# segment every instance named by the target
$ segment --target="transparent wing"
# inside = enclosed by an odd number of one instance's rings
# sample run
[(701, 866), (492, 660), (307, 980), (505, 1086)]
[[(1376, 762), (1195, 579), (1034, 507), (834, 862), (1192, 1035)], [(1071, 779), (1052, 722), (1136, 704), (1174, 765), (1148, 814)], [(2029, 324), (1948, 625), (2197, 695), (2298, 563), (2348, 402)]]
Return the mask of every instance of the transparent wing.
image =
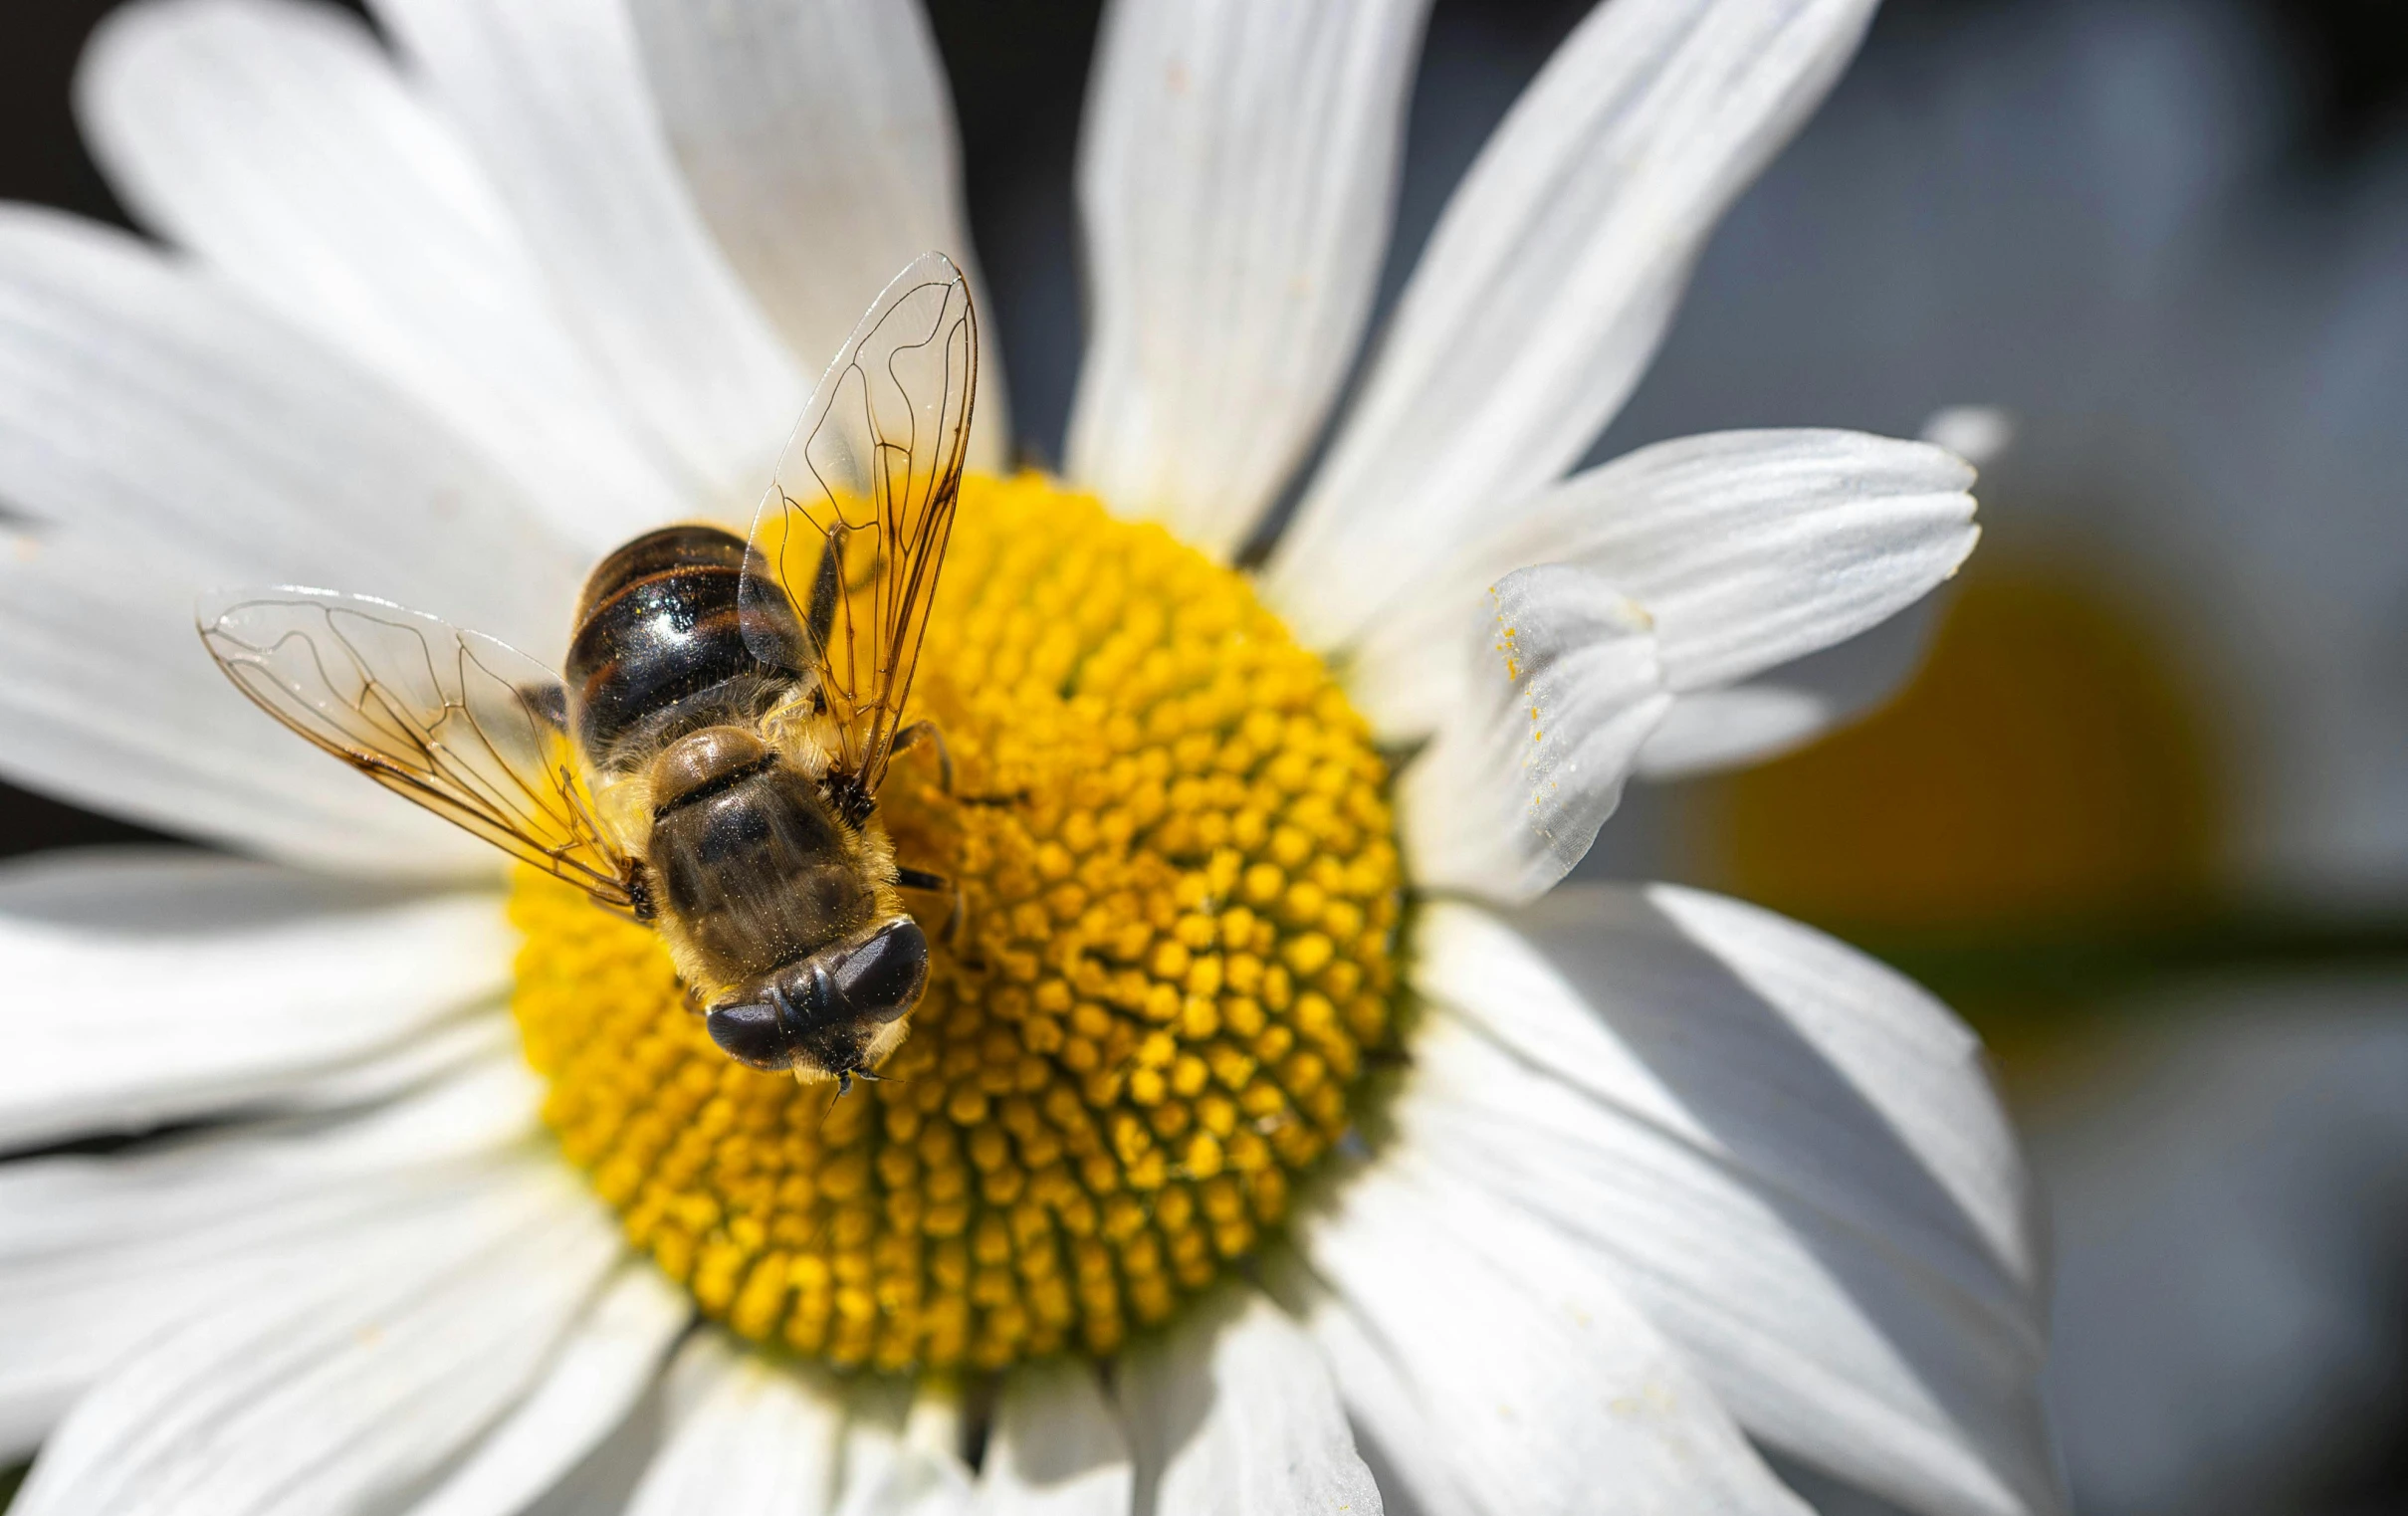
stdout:
[(565, 692), (557, 676), (506, 644), (383, 600), (287, 587), (205, 598), (198, 613), (201, 639), (222, 670), (245, 695), (296, 733), (387, 787), (518, 857), (588, 891), (599, 904), (640, 916), (637, 866), (602, 829), (564, 730)]
[(894, 279), (862, 318), (805, 408), (756, 520), (741, 594), (745, 635), (754, 654), (766, 662), (813, 675), (837, 734), (836, 768), (865, 797), (875, 792), (900, 726), (957, 502), (976, 392), (980, 344), (967, 280), (951, 260), (935, 252), (923, 254)]

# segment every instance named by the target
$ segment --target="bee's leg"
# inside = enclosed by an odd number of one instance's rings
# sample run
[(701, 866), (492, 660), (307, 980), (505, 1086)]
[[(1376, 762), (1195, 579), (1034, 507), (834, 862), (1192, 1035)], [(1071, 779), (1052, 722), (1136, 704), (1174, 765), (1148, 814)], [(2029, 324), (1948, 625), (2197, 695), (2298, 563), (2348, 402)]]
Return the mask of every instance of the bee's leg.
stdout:
[(949, 948), (959, 950), (961, 931), (966, 919), (964, 894), (958, 882), (936, 872), (900, 865), (897, 874), (897, 885), (902, 888), (945, 894), (950, 902), (949, 914), (940, 932)]
[(941, 788), (944, 793), (966, 804), (1001, 806), (1019, 803), (1028, 799), (1025, 791), (1007, 795), (968, 795), (958, 793), (955, 787), (955, 772), (949, 749), (939, 728), (932, 721), (922, 720), (902, 729), (892, 745), (891, 754), (898, 755), (923, 743), (933, 744), (938, 757)]
[(896, 883), (902, 888), (947, 894), (950, 903), (949, 914), (939, 934), (949, 950), (959, 958), (967, 958), (963, 951), (968, 915), (965, 896), (958, 882), (938, 873), (906, 866), (899, 866)]
[(924, 743), (934, 746), (938, 759), (941, 791), (950, 796), (955, 792), (955, 772), (949, 748), (935, 722), (923, 719), (903, 728), (897, 735), (890, 750), (891, 755), (898, 756)]

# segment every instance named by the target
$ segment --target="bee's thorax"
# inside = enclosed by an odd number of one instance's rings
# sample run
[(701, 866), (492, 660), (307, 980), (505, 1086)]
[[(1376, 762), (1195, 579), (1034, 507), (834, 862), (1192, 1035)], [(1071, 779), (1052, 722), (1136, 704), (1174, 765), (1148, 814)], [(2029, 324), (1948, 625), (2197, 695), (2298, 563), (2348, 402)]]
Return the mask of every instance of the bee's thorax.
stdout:
[(766, 770), (776, 758), (774, 751), (753, 730), (731, 726), (715, 726), (689, 734), (664, 749), (652, 764), (649, 789), (654, 822), (675, 809), (704, 800)]

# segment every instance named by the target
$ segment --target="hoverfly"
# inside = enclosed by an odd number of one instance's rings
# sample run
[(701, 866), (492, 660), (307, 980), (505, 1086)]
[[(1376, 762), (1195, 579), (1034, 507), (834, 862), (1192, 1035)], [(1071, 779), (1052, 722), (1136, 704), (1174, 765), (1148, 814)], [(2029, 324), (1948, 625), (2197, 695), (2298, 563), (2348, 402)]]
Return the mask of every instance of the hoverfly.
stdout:
[(934, 252), (904, 269), (869, 308), (804, 408), (746, 543), (715, 525), (671, 525), (619, 546), (591, 572), (577, 603), (564, 680), (504, 643), (381, 600), (298, 587), (216, 596), (201, 605), (200, 636), (224, 672), (252, 701), (324, 751), (518, 858), (584, 889), (598, 905), (657, 929), (714, 1041), (741, 1063), (848, 1085), (900, 1043), (928, 976), (929, 945), (898, 889), (944, 889), (941, 877), (898, 866), (876, 808), (890, 757), (935, 730), (903, 718), (957, 504), (978, 380), (977, 320), (961, 270)]

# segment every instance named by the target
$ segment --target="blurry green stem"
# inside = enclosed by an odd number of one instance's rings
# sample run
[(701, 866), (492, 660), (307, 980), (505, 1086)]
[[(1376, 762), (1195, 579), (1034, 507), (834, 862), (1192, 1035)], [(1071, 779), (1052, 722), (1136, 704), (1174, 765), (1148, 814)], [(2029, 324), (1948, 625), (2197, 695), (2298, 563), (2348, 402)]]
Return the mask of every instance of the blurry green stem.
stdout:
[(2139, 925), (1911, 932), (1838, 925), (1831, 930), (1902, 971), (1953, 1003), (2024, 1015), (2085, 1010), (2172, 983), (2285, 975), (2399, 971), (2408, 975), (2408, 917), (2333, 918), (2294, 912), (2235, 909), (2201, 913)]

